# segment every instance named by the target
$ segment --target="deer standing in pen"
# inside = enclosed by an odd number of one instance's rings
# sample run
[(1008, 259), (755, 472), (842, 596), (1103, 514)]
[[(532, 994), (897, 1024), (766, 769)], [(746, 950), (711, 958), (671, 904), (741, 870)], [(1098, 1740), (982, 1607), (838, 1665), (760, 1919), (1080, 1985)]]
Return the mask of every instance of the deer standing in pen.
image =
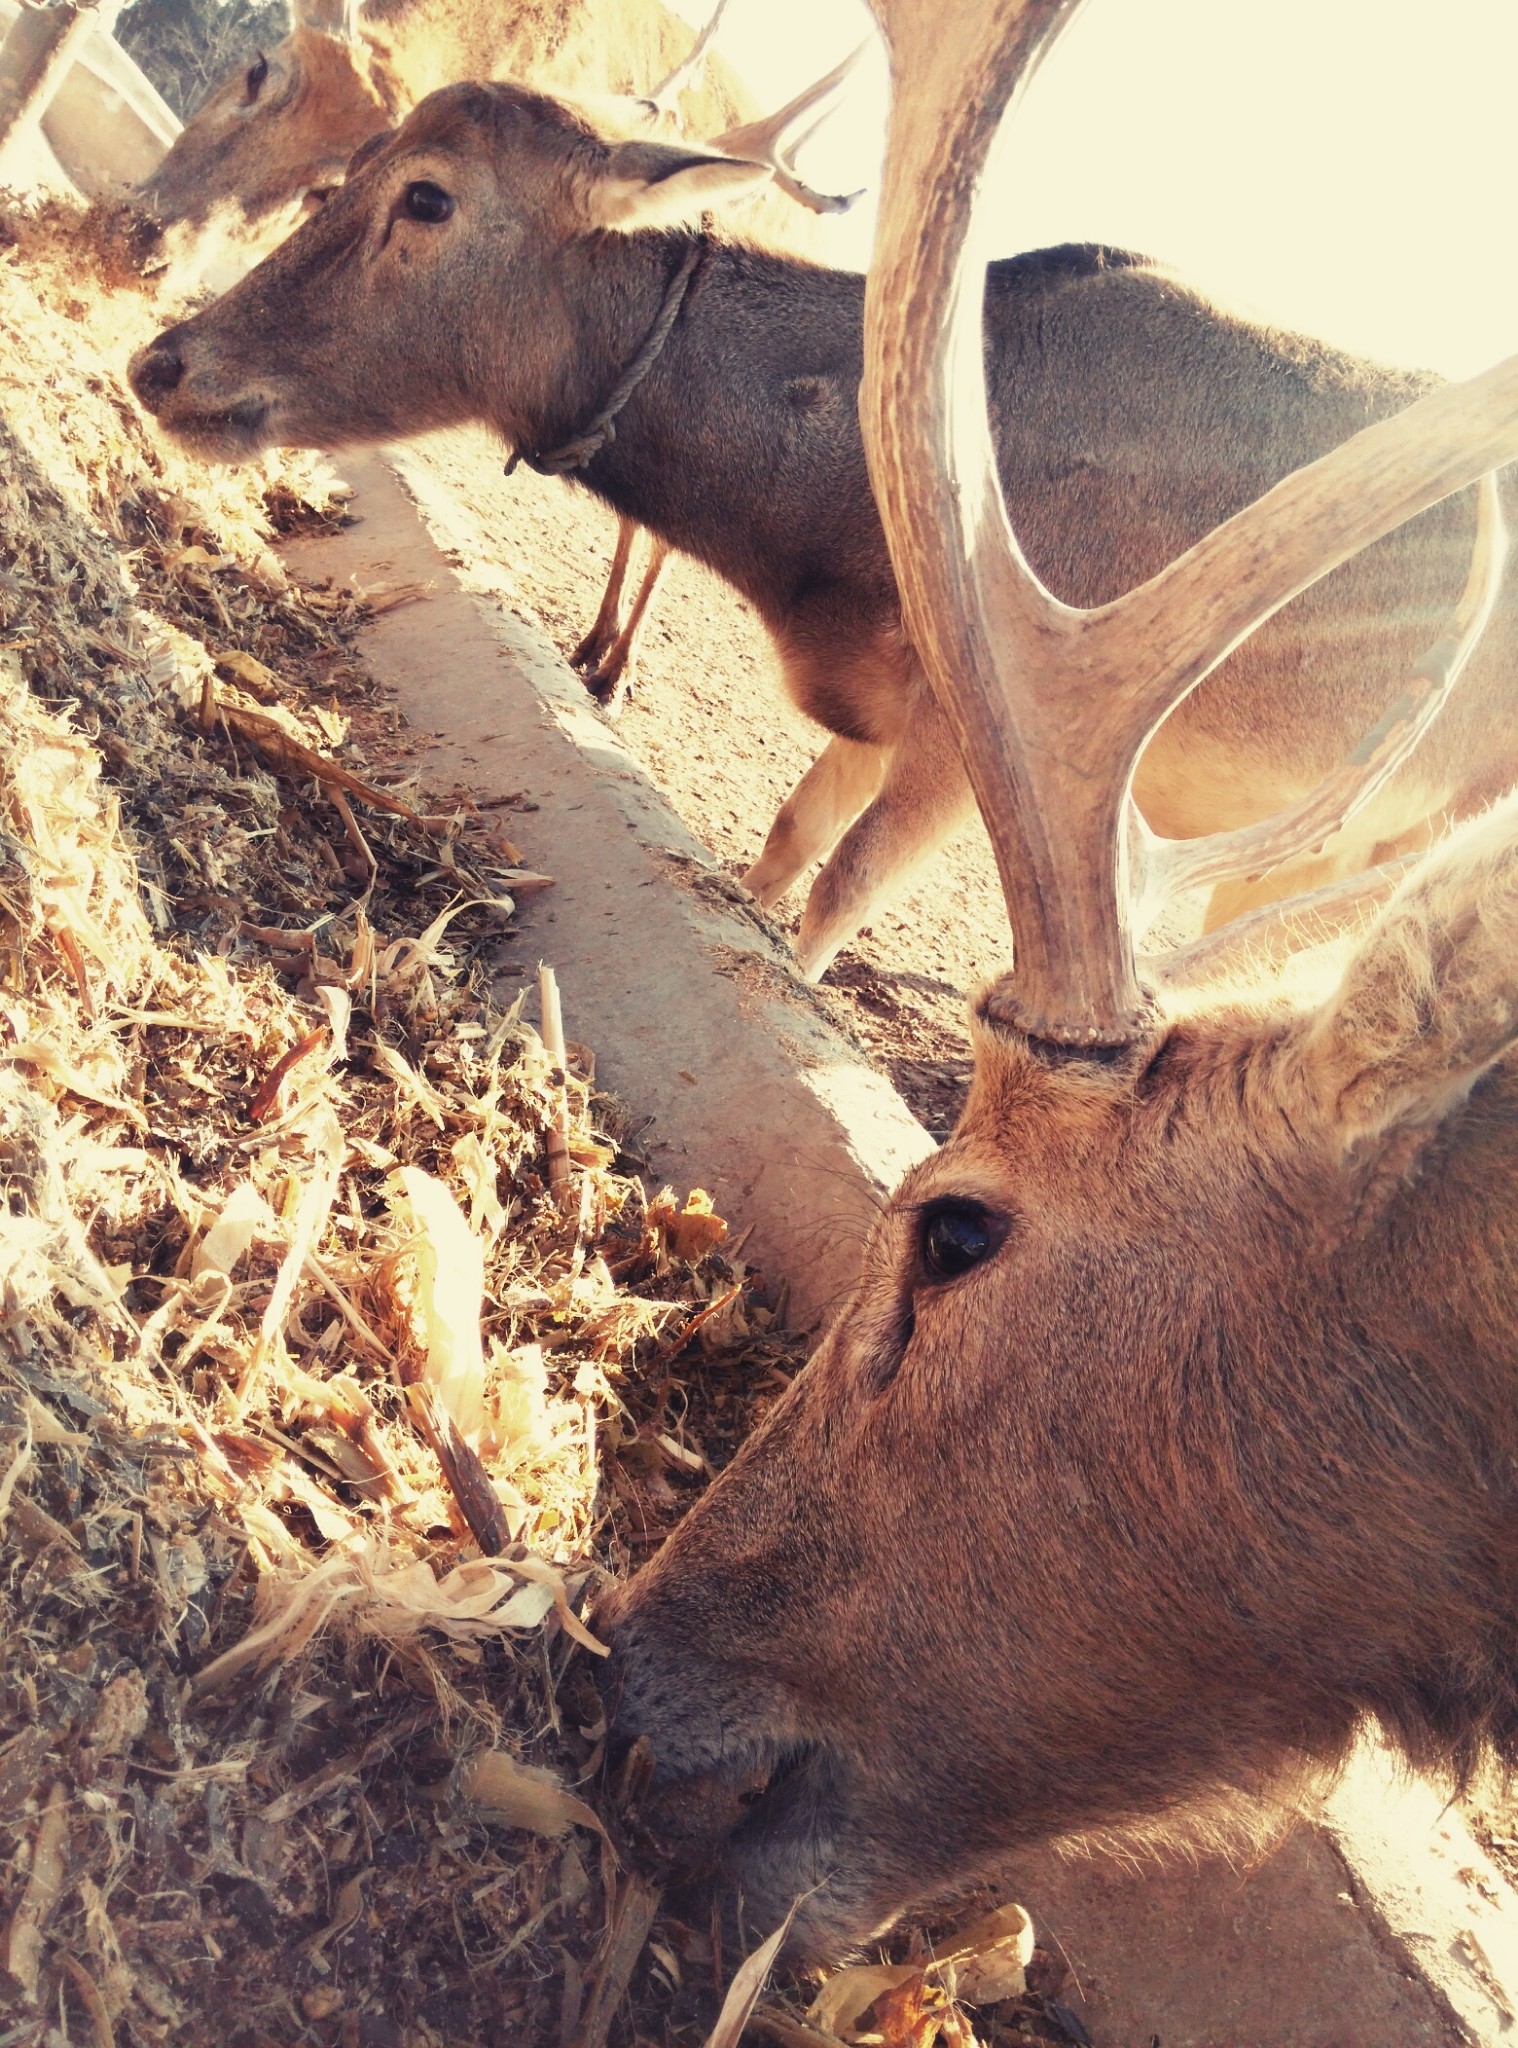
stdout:
[[(719, 0), (691, 48), (685, 23), (657, 0), (415, 0), (291, 0), (291, 33), (207, 95), (136, 197), (165, 229), (170, 248), (198, 267), (230, 249), (244, 266), (269, 252), (342, 181), (354, 152), (403, 117), (427, 93), (458, 79), (514, 78), (595, 102), (624, 129), (716, 137), (711, 146), (770, 164), (777, 203), (761, 203), (748, 224), (781, 247), (805, 251), (811, 246), (803, 215), (844, 211), (854, 198), (820, 192), (799, 177), (794, 156), (814, 132), (859, 53), (765, 118), (720, 59), (714, 44), (730, 0)], [(615, 714), (634, 674), (638, 636), (670, 550), (656, 539), (626, 618), (621, 604), (638, 523), (622, 518), (598, 615), (570, 658), (597, 699)]]
[[(974, 805), (970, 778), (904, 618), (859, 434), (865, 281), (694, 225), (764, 183), (764, 167), (670, 142), (608, 138), (584, 112), (520, 87), (454, 86), (425, 101), (302, 229), (224, 298), (138, 354), (131, 373), (141, 401), (194, 449), (229, 460), (281, 441), (335, 447), (483, 420), (517, 450), (552, 451), (579, 438), (641, 361), (645, 372), (579, 476), (616, 511), (717, 570), (752, 601), (776, 642), (790, 695), (833, 736), (785, 804), (746, 882), (769, 905), (821, 857), (796, 946), (801, 967), (813, 977)], [(1433, 384), (1222, 312), (1160, 267), (1113, 251), (1067, 248), (990, 265), (983, 328), (998, 471), (1031, 565), (1065, 603), (1095, 606), (1114, 600), (1280, 479)], [(1385, 664), (1413, 662), (1460, 588), (1473, 530), (1472, 498), (1438, 507), (1274, 616), (1165, 720), (1137, 768), (1136, 796), (1152, 830), (1184, 839), (1265, 816), (1315, 784), (1378, 712)], [(1428, 843), (1446, 818), (1476, 811), (1518, 778), (1518, 592), (1504, 588), (1465, 690), (1412, 761), (1335, 833), (1272, 871), (1212, 883), (1211, 920)]]

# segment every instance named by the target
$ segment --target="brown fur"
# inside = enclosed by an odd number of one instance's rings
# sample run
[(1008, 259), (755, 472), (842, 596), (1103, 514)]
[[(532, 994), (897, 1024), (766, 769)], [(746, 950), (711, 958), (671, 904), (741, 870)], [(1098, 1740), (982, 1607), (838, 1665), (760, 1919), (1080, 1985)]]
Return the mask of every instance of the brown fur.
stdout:
[[(1369, 1715), (1420, 1765), (1465, 1773), (1485, 1747), (1518, 1761), (1518, 1121), (1518, 802), (1469, 826), (1407, 883), (1316, 1012), (1226, 1010), (1170, 1025), (1109, 1065), (1048, 1059), (982, 1025), (970, 1101), (954, 1138), (895, 1193), (874, 1232), (857, 1292), (806, 1371), (653, 1562), (596, 1613), (616, 1655), (609, 1685), (619, 1740), (648, 1739), (659, 1775), (647, 1826), (680, 1860), (715, 1866), (742, 1891), (750, 1927), (770, 1927), (806, 1887), (801, 1945), (836, 1950), (1041, 1838), (1121, 1829), (1343, 1753)], [(982, 1202), (1006, 1232), (998, 1251), (959, 1280), (933, 1282), (918, 1248), (924, 1204), (950, 1193)]]
[[(483, 419), (521, 447), (551, 447), (594, 412), (648, 332), (683, 244), (660, 232), (608, 231), (608, 219), (687, 218), (745, 186), (731, 168), (657, 145), (607, 143), (581, 114), (534, 92), (497, 85), (434, 94), (315, 220), (224, 299), (137, 358), (137, 390), (167, 426), (211, 453), (236, 456), (276, 438), (332, 446)], [(836, 844), (810, 896), (797, 952), (818, 973), (886, 893), (970, 811), (969, 787), (950, 735), (904, 634), (857, 424), (863, 280), (731, 241), (714, 246), (659, 359), (585, 479), (616, 510), (709, 564), (750, 597), (775, 637), (792, 697), (837, 738), (783, 809), (748, 882), (767, 903)], [(1413, 398), (1433, 380), (1367, 363), (1225, 313), (1152, 264), (1110, 252), (1075, 248), (993, 265), (987, 291), (988, 386), (1006, 494), (1027, 556), (1060, 598), (1095, 605), (1141, 581), (1285, 474)], [(1438, 508), (1333, 574), (1270, 622), (1169, 718), (1140, 764), (1136, 794), (1156, 830), (1181, 838), (1258, 818), (1301, 794), (1344, 757), (1442, 627), (1463, 583), (1474, 520), (1469, 495)], [(1441, 818), (1471, 812), (1518, 778), (1518, 615), (1509, 591), (1452, 705), (1408, 768), (1318, 859), (1268, 877), (1255, 894), (1285, 893), (1426, 842)], [(446, 229), (419, 228), (394, 216), (408, 181), (439, 181), (459, 202)]]

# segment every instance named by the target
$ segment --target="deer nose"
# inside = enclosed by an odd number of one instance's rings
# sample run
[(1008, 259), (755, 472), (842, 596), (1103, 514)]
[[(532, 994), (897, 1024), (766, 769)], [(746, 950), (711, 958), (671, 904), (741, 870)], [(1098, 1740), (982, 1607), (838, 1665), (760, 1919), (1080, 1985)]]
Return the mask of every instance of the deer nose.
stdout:
[(184, 372), (184, 359), (171, 331), (138, 352), (129, 365), (129, 381), (139, 400), (151, 411), (156, 411), (159, 403), (179, 385)]

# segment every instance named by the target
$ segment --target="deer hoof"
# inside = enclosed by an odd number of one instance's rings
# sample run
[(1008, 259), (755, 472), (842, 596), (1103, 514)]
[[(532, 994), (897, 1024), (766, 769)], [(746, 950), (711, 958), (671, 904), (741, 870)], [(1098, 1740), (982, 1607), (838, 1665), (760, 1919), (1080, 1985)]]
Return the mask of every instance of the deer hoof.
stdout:
[(618, 717), (626, 701), (632, 694), (632, 681), (623, 664), (619, 662), (606, 666), (600, 666), (583, 675), (586, 688), (608, 716), (613, 719)]
[(615, 642), (592, 629), (568, 656), (569, 665), (585, 674), (588, 682), (610, 651)]

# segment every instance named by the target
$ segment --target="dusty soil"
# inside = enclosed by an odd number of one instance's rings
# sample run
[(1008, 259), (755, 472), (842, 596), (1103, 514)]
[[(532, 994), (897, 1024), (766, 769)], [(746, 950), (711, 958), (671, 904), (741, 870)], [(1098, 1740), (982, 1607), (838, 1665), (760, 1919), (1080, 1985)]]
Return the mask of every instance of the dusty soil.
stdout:
[[(667, 570), (647, 625), (634, 694), (620, 719), (619, 733), (657, 781), (688, 826), (736, 877), (756, 858), (777, 808), (820, 749), (826, 735), (786, 699), (767, 634), (753, 610), (733, 589), (689, 558), (675, 557)], [(848, 948), (823, 980), (837, 1016), (935, 1135), (945, 1135), (957, 1116), (970, 1066), (965, 994), (1005, 966), (1009, 950), (994, 862), (978, 819), (934, 858), (910, 889)], [(589, 626), (610, 563), (616, 520), (588, 491), (526, 472), (505, 478), (500, 451), (485, 433), (461, 433), (431, 438), (419, 451), (433, 478), (467, 510), (479, 538), (467, 565), (511, 610), (541, 626), (567, 656)], [(780, 906), (780, 922), (792, 932), (798, 924), (809, 875)]]

